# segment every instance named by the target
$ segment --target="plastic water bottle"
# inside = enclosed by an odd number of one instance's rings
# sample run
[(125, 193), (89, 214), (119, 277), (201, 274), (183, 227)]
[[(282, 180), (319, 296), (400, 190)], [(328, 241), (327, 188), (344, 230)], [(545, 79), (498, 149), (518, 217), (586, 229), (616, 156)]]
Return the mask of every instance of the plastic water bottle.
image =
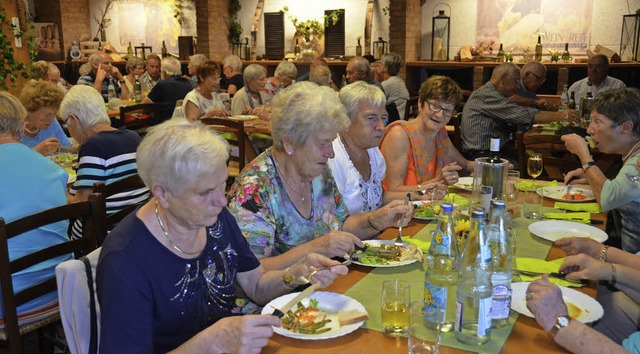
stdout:
[(108, 91), (108, 102), (116, 98), (116, 91), (115, 87), (111, 78), (109, 78)]
[(558, 111), (564, 111), (564, 110), (569, 108), (569, 98), (568, 89), (567, 85), (564, 85), (562, 95), (561, 93), (560, 102), (558, 107)]
[(485, 213), (480, 209), (473, 209), (472, 214), (472, 221), (468, 239), (459, 265), (459, 282), (457, 286), (455, 334), (455, 338), (464, 343), (477, 345), (486, 343), (490, 340), (492, 321), (492, 286), (491, 282), (492, 264), (491, 256), (484, 230), (484, 223)]
[(446, 332), (453, 330), (455, 320), (456, 298), (456, 287), (458, 280), (458, 271), (459, 253), (454, 228), (453, 205), (449, 203), (441, 204), (442, 211), (438, 219), (438, 223), (433, 235), (432, 241), (426, 257), (428, 266), (425, 276), (425, 288), (424, 292), (426, 313), (424, 322), (431, 328), (437, 328), (436, 310), (440, 312), (441, 326), (441, 331)]
[(134, 97), (135, 103), (140, 103), (142, 98), (141, 97), (141, 83), (140, 83), (138, 75), (135, 75), (134, 90)]
[(511, 265), (513, 254), (510, 233), (510, 229), (506, 214), (506, 203), (501, 200), (492, 200), (490, 224), (486, 229), (486, 233), (491, 253), (493, 269), (491, 280), (493, 288), (492, 301), (492, 326), (495, 328), (503, 327), (508, 323), (512, 290), (511, 289)]

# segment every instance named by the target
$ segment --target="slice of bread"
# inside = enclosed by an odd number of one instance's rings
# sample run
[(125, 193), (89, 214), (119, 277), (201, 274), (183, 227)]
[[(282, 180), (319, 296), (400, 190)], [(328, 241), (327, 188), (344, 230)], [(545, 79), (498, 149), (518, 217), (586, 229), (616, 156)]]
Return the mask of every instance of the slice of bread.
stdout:
[(359, 310), (355, 309), (350, 310), (342, 310), (338, 312), (338, 317), (340, 326), (343, 326), (356, 323), (361, 321), (368, 320), (368, 314)]

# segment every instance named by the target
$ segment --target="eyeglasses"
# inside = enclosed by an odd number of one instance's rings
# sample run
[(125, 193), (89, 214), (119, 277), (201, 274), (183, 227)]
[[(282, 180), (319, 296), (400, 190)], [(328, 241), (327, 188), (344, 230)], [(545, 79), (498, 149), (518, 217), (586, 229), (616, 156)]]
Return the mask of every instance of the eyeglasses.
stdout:
[(542, 82), (540, 83), (544, 83), (546, 81), (546, 77), (543, 77), (539, 76), (532, 72), (529, 72), (529, 74), (535, 77), (537, 81)]
[(70, 115), (65, 119), (61, 118), (62, 123), (65, 125), (67, 125), (67, 123), (70, 119), (72, 115)]
[(431, 111), (435, 113), (442, 111), (445, 116), (447, 117), (451, 117), (455, 114), (455, 110), (453, 109), (445, 109), (438, 104), (427, 100), (428, 105)]

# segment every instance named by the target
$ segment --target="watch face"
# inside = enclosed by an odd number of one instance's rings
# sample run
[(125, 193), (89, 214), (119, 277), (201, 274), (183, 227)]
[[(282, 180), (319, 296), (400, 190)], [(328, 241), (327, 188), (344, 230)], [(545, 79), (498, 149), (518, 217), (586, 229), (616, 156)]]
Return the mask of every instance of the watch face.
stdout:
[(557, 322), (560, 326), (565, 327), (569, 325), (569, 317), (563, 316), (557, 318)]

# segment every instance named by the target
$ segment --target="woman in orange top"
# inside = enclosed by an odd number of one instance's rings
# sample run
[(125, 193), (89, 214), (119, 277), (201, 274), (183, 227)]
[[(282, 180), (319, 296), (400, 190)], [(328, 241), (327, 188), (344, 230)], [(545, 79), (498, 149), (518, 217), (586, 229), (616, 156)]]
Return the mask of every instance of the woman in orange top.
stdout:
[(453, 145), (448, 136), (445, 126), (455, 113), (454, 108), (461, 102), (461, 90), (455, 81), (446, 76), (433, 76), (422, 84), (419, 93), (420, 115), (412, 121), (397, 121), (389, 125), (386, 129), (386, 134), (381, 144), (381, 150), (387, 164), (387, 173), (382, 185), (387, 191), (410, 191), (421, 190), (433, 183), (448, 185), (455, 184), (458, 180), (458, 171), (465, 169), (469, 171), (473, 170), (475, 163), (465, 159)]

